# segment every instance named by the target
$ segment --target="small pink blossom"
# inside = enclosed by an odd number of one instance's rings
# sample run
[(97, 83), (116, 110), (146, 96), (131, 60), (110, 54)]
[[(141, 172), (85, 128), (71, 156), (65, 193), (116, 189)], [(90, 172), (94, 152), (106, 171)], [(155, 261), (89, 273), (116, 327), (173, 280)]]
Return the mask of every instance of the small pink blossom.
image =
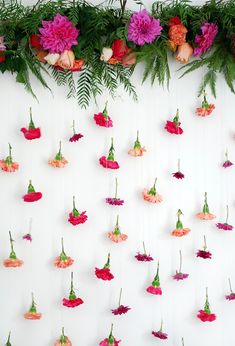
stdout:
[(152, 294), (155, 295), (162, 295), (162, 289), (159, 287), (155, 287), (151, 285), (152, 286), (149, 286), (146, 290), (147, 292)]
[(218, 229), (223, 229), (221, 230), (229, 231), (233, 230), (233, 226), (228, 224), (229, 223), (217, 223), (216, 226)]
[(117, 161), (115, 161), (114, 156), (114, 152), (115, 150), (113, 144), (113, 137), (111, 140), (111, 145), (109, 151), (108, 157), (103, 156), (99, 159), (99, 163), (105, 168), (112, 169), (119, 169), (119, 165)]
[(162, 332), (163, 331), (158, 330), (160, 331), (155, 332), (157, 331), (152, 331), (152, 334), (153, 336), (162, 340), (164, 340), (168, 339), (168, 335), (167, 334)]
[(106, 203), (112, 205), (119, 206), (124, 204), (124, 200), (123, 200), (119, 198), (108, 198), (110, 197), (106, 198)]
[(189, 277), (189, 274), (181, 273), (182, 272), (177, 272), (175, 273), (177, 274), (173, 275), (173, 279), (177, 281), (183, 280)]
[(136, 256), (135, 254), (135, 258), (139, 261), (144, 262), (149, 262), (154, 260), (153, 257), (144, 253), (145, 254), (142, 254), (138, 252)]
[(173, 177), (178, 178), (176, 179), (181, 179), (185, 178), (184, 174), (182, 172), (178, 171), (174, 173), (172, 173)]
[(223, 163), (223, 167), (226, 168), (231, 167), (233, 164), (231, 161), (227, 160)]
[(129, 306), (120, 305), (118, 308), (111, 310), (112, 312), (112, 314), (117, 315), (127, 314), (126, 313), (132, 308), (127, 307)]
[(143, 196), (144, 200), (151, 203), (155, 203), (157, 204), (162, 202), (163, 200), (162, 196), (161, 195), (157, 193), (156, 188), (156, 183), (157, 179), (156, 178), (154, 184), (150, 190), (149, 190), (145, 188), (143, 192)]
[(32, 242), (32, 237), (30, 233), (25, 234), (22, 238), (22, 239)]
[(226, 300), (232, 301), (230, 300), (235, 300), (235, 293), (229, 293), (231, 294), (225, 296), (226, 298)]

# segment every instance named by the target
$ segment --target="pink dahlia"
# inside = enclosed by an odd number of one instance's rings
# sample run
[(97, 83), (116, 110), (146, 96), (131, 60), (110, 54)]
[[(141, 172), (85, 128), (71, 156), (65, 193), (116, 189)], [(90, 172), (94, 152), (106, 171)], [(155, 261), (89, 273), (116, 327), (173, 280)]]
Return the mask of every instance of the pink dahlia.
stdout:
[(173, 277), (174, 280), (178, 281), (183, 280), (189, 277), (189, 274), (182, 273), (180, 272), (176, 272), (176, 273)]
[(32, 242), (32, 237), (30, 233), (25, 234), (22, 238), (22, 239)]
[(115, 196), (113, 198), (109, 197), (106, 198), (106, 203), (110, 204), (111, 205), (119, 206), (124, 204), (124, 200), (123, 200), (119, 198), (117, 198), (118, 188), (118, 181), (116, 177), (115, 182)]
[(212, 23), (205, 22), (202, 26), (201, 28), (202, 34), (200, 35), (196, 35), (195, 40), (195, 44), (196, 42), (197, 46), (194, 50), (194, 56), (200, 56), (205, 52), (211, 47), (218, 32), (218, 27), (216, 24)]
[(160, 20), (153, 17), (149, 15), (147, 11), (145, 9), (138, 12), (135, 12), (131, 17), (128, 29), (128, 40), (131, 41), (140, 46), (142, 46), (146, 43), (152, 43), (159, 36), (160, 36), (162, 30), (162, 26), (160, 24)]
[(118, 308), (111, 310), (112, 312), (112, 314), (117, 315), (127, 314), (126, 313), (132, 308), (127, 307), (129, 306), (120, 305)]
[(62, 53), (66, 50), (70, 50), (73, 45), (77, 45), (77, 40), (79, 33), (79, 31), (69, 19), (65, 16), (58, 14), (52, 20), (48, 21), (42, 21), (42, 28), (39, 29), (40, 35), (40, 42), (44, 50), (46, 50), (50, 53)]
[(136, 256), (135, 254), (135, 258), (139, 261), (145, 262), (149, 262), (154, 260), (153, 257), (149, 254), (148, 256), (147, 254), (145, 246), (145, 244), (143, 241), (143, 245), (144, 253), (140, 253), (138, 252)]

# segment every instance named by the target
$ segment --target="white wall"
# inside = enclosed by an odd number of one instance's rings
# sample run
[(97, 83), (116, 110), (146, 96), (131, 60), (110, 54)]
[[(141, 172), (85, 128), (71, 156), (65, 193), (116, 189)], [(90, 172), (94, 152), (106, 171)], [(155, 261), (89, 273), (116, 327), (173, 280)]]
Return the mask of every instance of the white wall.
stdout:
[[(224, 296), (228, 291), (227, 277), (231, 277), (235, 288), (234, 261), (234, 233), (221, 233), (215, 226), (215, 222), (203, 222), (196, 219), (194, 215), (202, 209), (204, 191), (208, 191), (210, 208), (220, 222), (224, 220), (226, 203), (230, 206), (230, 223), (234, 223), (234, 167), (227, 170), (221, 168), (225, 148), (229, 149), (231, 160), (235, 161), (234, 148), (234, 96), (227, 89), (222, 79), (218, 79), (218, 95), (215, 113), (206, 120), (194, 116), (194, 110), (200, 102), (197, 98), (197, 88), (203, 74), (198, 72), (179, 80), (177, 70), (179, 65), (171, 63), (172, 76), (169, 92), (158, 86), (140, 85), (141, 66), (137, 70), (133, 80), (137, 87), (139, 102), (135, 103), (121, 91), (115, 100), (110, 99), (106, 93), (98, 100), (99, 108), (93, 103), (87, 110), (78, 109), (75, 101), (66, 101), (64, 88), (57, 88), (52, 80), (48, 82), (54, 91), (54, 97), (40, 87), (37, 82), (32, 82), (40, 103), (32, 99), (10, 75), (0, 76), (1, 106), (0, 148), (1, 158), (7, 156), (7, 142), (12, 143), (14, 159), (20, 163), (20, 170), (14, 174), (0, 173), (1, 194), (0, 203), (1, 216), (0, 255), (2, 260), (9, 255), (8, 229), (12, 231), (17, 255), (25, 261), (24, 267), (13, 270), (0, 267), (1, 282), (0, 289), (1, 323), (0, 344), (4, 344), (8, 331), (12, 330), (12, 346), (48, 346), (53, 344), (63, 325), (75, 346), (95, 346), (108, 334), (111, 322), (115, 324), (114, 335), (122, 341), (121, 345), (149, 346), (161, 343), (151, 336), (151, 331), (159, 328), (161, 317), (164, 321), (164, 329), (170, 336), (165, 345), (181, 345), (181, 337), (185, 336), (185, 346), (231, 346), (235, 344), (235, 338), (233, 330), (234, 303), (225, 301)], [(73, 310), (62, 307), (61, 300), (69, 292), (70, 269), (60, 270), (53, 267), (53, 258), (60, 253), (60, 239), (63, 235), (67, 253), (76, 260), (73, 268), (78, 295), (84, 299), (85, 304)], [(135, 253), (141, 249), (143, 239), (150, 254), (160, 261), (160, 273), (163, 292), (162, 298), (148, 295), (144, 290), (155, 274), (156, 263), (139, 263), (134, 258)], [(105, 171), (98, 163), (98, 158), (108, 150), (111, 136), (115, 139), (116, 157), (121, 167), (118, 172)], [(32, 105), (35, 123), (41, 127), (42, 139), (30, 142), (25, 140), (19, 129), (28, 123), (28, 109)], [(74, 228), (67, 221), (67, 215), (71, 208), (74, 193), (77, 197), (77, 207), (81, 210), (86, 210), (89, 218), (86, 224)], [(107, 97), (109, 101), (109, 112), (115, 122), (112, 129), (98, 128), (93, 121), (93, 114), (102, 108)], [(204, 304), (206, 285), (209, 289), (211, 307), (218, 317), (212, 324), (204, 324), (196, 318), (196, 313)], [(159, 205), (150, 205), (141, 199), (142, 188), (151, 186), (156, 175), (158, 179), (158, 189), (165, 201)], [(163, 130), (164, 122), (174, 114), (179, 106), (184, 135), (176, 138)], [(108, 251), (111, 251), (111, 268), (116, 278), (110, 282), (102, 282), (94, 277), (94, 266), (103, 266)], [(118, 212), (120, 216), (121, 230), (129, 236), (128, 241), (122, 244), (112, 244), (104, 235), (113, 228)], [(169, 234), (174, 227), (178, 208), (182, 208), (184, 225), (191, 228), (191, 233), (182, 239), (174, 239)], [(43, 199), (35, 204), (25, 204), (20, 197), (25, 193), (30, 177), (37, 189), (43, 193)], [(29, 308), (31, 291), (34, 291), (39, 311), (43, 313), (42, 321), (25, 321), (22, 314)], [(124, 206), (117, 209), (105, 204), (104, 198), (113, 193), (116, 175), (120, 184), (119, 194), (127, 201)], [(46, 163), (57, 152), (59, 139), (63, 144), (63, 154), (70, 162), (65, 169), (54, 169)], [(141, 142), (148, 150), (143, 158), (132, 158), (126, 154), (132, 145), (139, 128)], [(114, 317), (109, 311), (117, 305), (119, 289), (123, 288), (123, 303), (133, 308), (127, 315)], [(204, 261), (196, 258), (195, 251), (202, 246), (203, 234), (206, 234), (209, 248), (213, 254), (213, 260)], [(178, 266), (180, 248), (184, 255), (183, 271), (190, 274), (189, 279), (177, 283), (171, 278)], [(86, 136), (76, 144), (68, 142), (73, 118), (79, 131)], [(178, 181), (170, 176), (175, 170), (180, 156), (186, 180)], [(28, 231), (29, 217), (33, 218), (33, 243), (29, 244), (22, 240), (22, 235)], [(213, 100), (209, 92), (208, 99)]]

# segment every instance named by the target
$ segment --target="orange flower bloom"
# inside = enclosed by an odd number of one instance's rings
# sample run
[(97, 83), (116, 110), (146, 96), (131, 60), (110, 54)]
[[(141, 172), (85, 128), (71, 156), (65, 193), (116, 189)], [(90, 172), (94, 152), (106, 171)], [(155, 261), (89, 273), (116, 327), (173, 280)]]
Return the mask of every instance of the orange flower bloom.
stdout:
[(8, 259), (6, 259), (3, 261), (3, 265), (8, 268), (12, 267), (13, 268), (19, 267), (23, 265), (25, 263), (22, 260), (18, 259), (14, 250), (13, 244), (14, 240), (12, 239), (11, 232), (9, 232), (10, 241), (11, 251)]
[(72, 346), (72, 344), (68, 337), (64, 334), (64, 328), (62, 328), (62, 334), (60, 338), (61, 339), (59, 339), (55, 342), (54, 346)]
[(37, 312), (36, 306), (36, 302), (35, 304), (33, 293), (32, 295), (32, 303), (29, 311), (24, 314), (24, 318), (28, 320), (40, 320), (42, 316), (42, 314)]
[(12, 154), (11, 153), (12, 148), (10, 144), (9, 145), (9, 154), (6, 158), (5, 160), (0, 160), (0, 167), (3, 171), (8, 172), (14, 172), (19, 169), (19, 164), (17, 162), (13, 162)]
[(171, 233), (172, 236), (181, 237), (187, 235), (190, 231), (190, 229), (188, 228), (184, 228), (182, 223), (180, 219), (181, 214), (182, 216), (182, 211), (179, 209), (177, 213), (178, 217), (176, 225), (176, 229), (174, 229)]
[(157, 179), (156, 178), (153, 186), (150, 190), (146, 189), (144, 189), (143, 193), (143, 197), (145, 201), (153, 203), (158, 203), (162, 202), (163, 199), (161, 195), (159, 195), (156, 191), (156, 183)]
[(146, 149), (145, 148), (141, 146), (139, 139), (139, 131), (137, 131), (137, 138), (135, 142), (134, 143), (134, 147), (128, 151), (128, 154), (134, 157), (143, 156), (144, 152), (146, 152)]
[(176, 54), (176, 60), (183, 64), (188, 63), (188, 62), (191, 57), (193, 53), (193, 49), (190, 44), (186, 42), (186, 43), (183, 44), (179, 46), (178, 47)]
[(129, 237), (125, 234), (122, 234), (119, 227), (119, 216), (117, 216), (117, 219), (114, 231), (110, 232), (108, 232), (108, 235), (107, 233), (109, 239), (116, 243), (119, 243), (126, 240)]
[(35, 57), (36, 57), (37, 60), (43, 63), (46, 63), (46, 60), (44, 59), (48, 54), (48, 52), (41, 50), (36, 50), (36, 52), (37, 52)]
[(208, 204), (207, 199), (207, 194), (205, 191), (205, 194), (203, 210), (202, 212), (196, 214), (196, 217), (201, 220), (212, 220), (217, 217), (216, 216), (210, 213)]
[(61, 240), (62, 248), (62, 250), (60, 256), (56, 257), (54, 261), (54, 266), (58, 268), (62, 268), (62, 269), (66, 268), (70, 266), (74, 263), (74, 261), (71, 257), (67, 256), (64, 250), (64, 248), (63, 237)]
[(66, 166), (64, 165), (68, 164), (68, 161), (62, 156), (61, 149), (61, 140), (60, 142), (59, 151), (56, 155), (55, 158), (48, 161), (48, 164), (56, 168), (62, 168)]
[(183, 25), (178, 17), (173, 17), (175, 18), (171, 18), (169, 22), (169, 33), (168, 31), (169, 40), (174, 43), (173, 44), (178, 46), (183, 45), (186, 41), (186, 35), (188, 31), (186, 27)]

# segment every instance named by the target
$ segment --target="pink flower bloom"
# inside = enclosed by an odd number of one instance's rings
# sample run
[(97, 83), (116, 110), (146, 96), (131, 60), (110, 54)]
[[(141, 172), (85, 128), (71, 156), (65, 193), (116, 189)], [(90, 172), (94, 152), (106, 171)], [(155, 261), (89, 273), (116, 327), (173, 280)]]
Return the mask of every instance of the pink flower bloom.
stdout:
[(230, 167), (234, 164), (230, 161), (228, 160), (223, 163), (223, 167), (226, 168)]
[(74, 290), (73, 283), (73, 271), (71, 274), (71, 285), (70, 289), (69, 298), (63, 298), (62, 302), (64, 306), (71, 308), (77, 307), (78, 306), (84, 303), (82, 299), (77, 297)]
[(8, 268), (12, 268), (21, 267), (24, 263), (25, 262), (17, 258), (7, 258), (9, 259), (5, 259), (3, 262), (3, 265)]
[(173, 279), (177, 281), (183, 280), (189, 277), (189, 274), (186, 274), (179, 272), (177, 272), (177, 270), (175, 275), (173, 275)]
[(202, 250), (198, 250), (196, 254), (197, 257), (200, 257), (204, 259), (211, 259), (212, 257), (212, 253), (211, 253), (208, 251)]
[(22, 239), (32, 242), (32, 237), (30, 233), (25, 234), (22, 238)]
[(114, 346), (119, 346), (119, 343), (122, 341), (120, 340), (118, 341), (114, 338), (112, 342), (113, 343), (110, 343), (108, 338), (105, 339), (98, 344), (101, 346), (111, 346), (109, 345)]
[(235, 300), (235, 293), (230, 293), (230, 294), (225, 296), (226, 300), (232, 301), (230, 300)]
[(11, 155), (12, 148), (10, 144), (9, 145), (9, 155), (4, 160), (0, 160), (0, 169), (1, 169), (6, 172), (10, 172), (9, 173), (17, 171), (19, 168), (19, 164), (17, 162), (13, 162), (12, 153)]
[(208, 104), (207, 108), (206, 106), (201, 106), (203, 107), (196, 108), (196, 114), (199, 116), (203, 117), (207, 116), (211, 114), (215, 108), (215, 105), (213, 104)]
[(158, 330), (160, 331), (155, 332), (157, 331), (152, 331), (152, 335), (157, 338), (164, 340), (168, 339), (168, 335), (167, 334), (162, 332), (163, 331)]
[(110, 254), (108, 254), (108, 258), (107, 261), (102, 269), (96, 268), (95, 269), (95, 274), (98, 279), (101, 279), (105, 281), (109, 281), (113, 279), (114, 277), (112, 273), (110, 271)]
[(145, 254), (142, 254), (138, 252), (136, 256), (135, 254), (135, 258), (139, 261), (144, 262), (149, 262), (154, 260), (153, 257), (144, 253)]
[(156, 19), (149, 15), (147, 11), (145, 9), (138, 12), (135, 12), (131, 17), (128, 29), (128, 40), (131, 41), (140, 46), (142, 46), (146, 43), (152, 43), (157, 37), (161, 35), (162, 27), (160, 24), (160, 20)]
[(30, 106), (30, 120), (28, 128), (21, 128), (21, 131), (24, 135), (25, 139), (30, 140), (32, 140), (37, 139), (41, 137), (41, 132), (40, 128), (36, 128), (33, 121), (32, 116), (32, 111)]
[(71, 138), (70, 136), (69, 141), (72, 142), (76, 142), (83, 137), (84, 137), (81, 133), (77, 133), (76, 135), (76, 132)]
[(62, 53), (66, 50), (70, 50), (73, 45), (77, 45), (77, 40), (79, 33), (79, 31), (69, 19), (65, 16), (58, 14), (52, 20), (48, 21), (42, 21), (42, 28), (39, 29), (40, 35), (40, 42), (44, 50), (49, 51), (49, 53)]
[(159, 287), (155, 287), (151, 285), (152, 286), (149, 286), (146, 290), (147, 292), (152, 294), (155, 295), (162, 295), (162, 289)]
[(197, 34), (195, 38), (195, 42), (197, 45), (197, 46), (194, 50), (194, 56), (200, 56), (204, 53), (211, 47), (218, 32), (218, 27), (216, 24), (212, 23), (205, 22), (201, 27), (202, 34), (200, 35)]
[(153, 186), (150, 190), (146, 189), (144, 189), (143, 193), (143, 197), (145, 201), (152, 203), (161, 203), (163, 200), (162, 196), (156, 192), (156, 183), (157, 179), (156, 178)]
[(125, 234), (122, 234), (119, 227), (119, 216), (117, 216), (117, 219), (114, 231), (110, 232), (108, 232), (108, 238), (114, 242), (117, 243), (124, 241), (129, 237)]
[(37, 312), (35, 300), (34, 302), (34, 296), (32, 293), (32, 303), (30, 308), (29, 311), (24, 314), (24, 318), (28, 320), (40, 320), (42, 316), (42, 314)]
[(179, 209), (177, 213), (178, 217), (176, 224), (176, 229), (174, 229), (171, 233), (171, 235), (177, 237), (181, 237), (187, 235), (190, 231), (190, 229), (188, 228), (184, 228), (182, 223), (180, 219), (181, 214), (182, 216), (182, 211)]
[(113, 122), (109, 116), (108, 117), (107, 106), (107, 101), (105, 104), (105, 107), (103, 111), (96, 114), (94, 114), (94, 119), (97, 125), (101, 126), (102, 127), (107, 127), (105, 128), (113, 127)]
[(123, 200), (119, 198), (106, 198), (106, 203), (111, 204), (109, 205), (114, 205), (119, 206), (124, 204), (124, 200)]
[(112, 314), (117, 315), (127, 314), (126, 313), (132, 308), (130, 308), (127, 306), (120, 305), (118, 308), (111, 310), (112, 312)]
[(56, 346), (72, 346), (72, 344), (68, 337), (64, 334), (64, 328), (62, 328), (62, 334), (60, 338), (61, 339), (56, 340), (55, 344), (53, 345)]
[(66, 268), (70, 266), (74, 263), (74, 261), (71, 257), (67, 256), (64, 249), (64, 245), (63, 238), (61, 240), (62, 250), (60, 254), (60, 256), (56, 257), (54, 261), (54, 266), (58, 268), (62, 268), (62, 269)]
[(64, 168), (68, 163), (68, 161), (62, 156), (61, 149), (61, 142), (60, 140), (59, 147), (59, 151), (56, 155), (54, 159), (50, 159), (47, 163), (53, 167), (58, 168)]
[(183, 133), (183, 129), (180, 127), (181, 123), (179, 121), (179, 111), (177, 108), (177, 112), (174, 118), (173, 117), (173, 121), (167, 121), (165, 127), (166, 131), (172, 134), (181, 135)]
[(205, 197), (204, 201), (203, 210), (201, 213), (197, 213), (196, 216), (198, 219), (203, 220), (211, 220), (215, 218), (216, 218), (216, 216), (210, 213), (208, 204), (207, 199), (207, 194), (205, 191)]
[(215, 320), (216, 320), (216, 315), (213, 313), (208, 313), (203, 310), (199, 310), (199, 314), (198, 312), (197, 317), (203, 322), (211, 322)]
[(112, 169), (118, 169), (119, 167), (119, 165), (117, 161), (115, 161), (114, 156), (114, 149), (115, 151), (113, 144), (113, 137), (111, 140), (111, 145), (109, 151), (108, 157), (103, 156), (99, 159), (99, 163), (105, 168)]
[(76, 209), (75, 202), (75, 198), (73, 195), (73, 209), (71, 213), (69, 213), (68, 223), (69, 221), (72, 225), (76, 226), (76, 225), (85, 223), (87, 221), (88, 217), (86, 214), (86, 211), (81, 212), (81, 213)]
[(216, 226), (218, 229), (223, 229), (221, 230), (229, 231), (233, 230), (233, 226), (228, 224), (229, 223), (217, 223)]
[(35, 192), (35, 190), (32, 184), (31, 179), (29, 182), (28, 189), (27, 195), (26, 193), (23, 197), (22, 197), (25, 202), (34, 202), (40, 200), (42, 197), (42, 193), (40, 192)]
[(137, 131), (137, 138), (135, 142), (134, 143), (134, 147), (128, 151), (128, 154), (134, 157), (143, 156), (144, 152), (146, 152), (146, 149), (145, 148), (141, 146), (139, 139), (139, 131)]
[(177, 178), (178, 179), (183, 179), (185, 177), (183, 173), (179, 171), (178, 171), (174, 173), (172, 173), (173, 177)]

